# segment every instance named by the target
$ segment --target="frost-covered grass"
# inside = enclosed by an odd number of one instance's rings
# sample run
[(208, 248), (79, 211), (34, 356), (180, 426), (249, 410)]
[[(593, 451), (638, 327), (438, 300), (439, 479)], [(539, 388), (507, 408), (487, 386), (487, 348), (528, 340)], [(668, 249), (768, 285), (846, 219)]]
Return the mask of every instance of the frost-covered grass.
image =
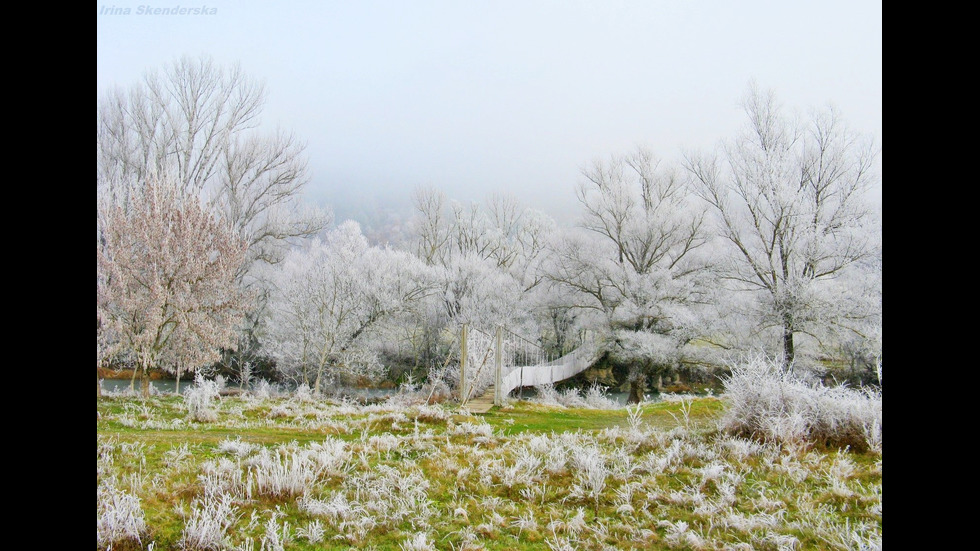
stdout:
[(271, 392), (223, 398), (207, 404), (214, 417), (200, 422), (189, 415), (182, 396), (156, 396), (144, 402), (135, 397), (108, 397), (98, 402), (97, 449), (99, 548), (130, 549), (355, 549), (415, 550), (420, 549), (877, 549), (881, 542), (881, 451), (788, 445), (717, 429), (729, 413), (719, 398), (686, 399), (618, 409), (593, 409), (515, 402), (482, 416), (469, 416), (448, 405), (355, 405)]

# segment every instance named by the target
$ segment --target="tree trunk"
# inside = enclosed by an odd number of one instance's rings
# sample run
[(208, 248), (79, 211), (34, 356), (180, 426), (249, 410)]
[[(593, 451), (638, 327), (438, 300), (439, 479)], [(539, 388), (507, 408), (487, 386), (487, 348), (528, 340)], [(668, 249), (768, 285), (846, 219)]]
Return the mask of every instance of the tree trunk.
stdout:
[(149, 398), (149, 369), (152, 364), (152, 360), (145, 359), (141, 361), (141, 365), (137, 368), (140, 376), (141, 389), (142, 397), (144, 400)]
[(644, 377), (638, 377), (630, 380), (630, 393), (627, 402), (629, 404), (637, 404), (642, 402), (645, 388), (645, 382)]
[(783, 361), (784, 367), (789, 367), (792, 363), (795, 357), (794, 338), (792, 327), (789, 323), (784, 323), (783, 334)]
[(141, 370), (141, 384), (142, 396), (144, 400), (150, 398), (150, 392), (149, 387), (150, 381), (148, 372), (145, 370)]
[(135, 382), (137, 375), (140, 370), (140, 368), (134, 368), (133, 374), (131, 379), (130, 388), (130, 392), (135, 392)]
[(101, 386), (101, 381), (98, 376), (98, 370), (97, 372), (97, 398), (101, 398), (102, 397)]
[(180, 396), (179, 385), (181, 373), (181, 370), (178, 367), (176, 374), (176, 378), (175, 393)]

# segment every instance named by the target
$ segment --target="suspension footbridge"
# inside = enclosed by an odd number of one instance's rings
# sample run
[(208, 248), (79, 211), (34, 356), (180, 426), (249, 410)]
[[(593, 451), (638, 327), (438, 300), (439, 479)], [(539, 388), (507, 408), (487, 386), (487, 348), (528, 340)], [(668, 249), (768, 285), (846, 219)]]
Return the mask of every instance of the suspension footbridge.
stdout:
[(545, 351), (539, 344), (501, 327), (497, 327), (492, 334), (464, 324), (460, 337), (460, 387), (461, 405), (473, 413), (485, 413), (495, 405), (502, 405), (504, 398), (516, 388), (552, 384), (572, 377), (583, 371), (596, 361), (597, 347), (593, 338), (586, 335), (575, 349), (558, 357)]

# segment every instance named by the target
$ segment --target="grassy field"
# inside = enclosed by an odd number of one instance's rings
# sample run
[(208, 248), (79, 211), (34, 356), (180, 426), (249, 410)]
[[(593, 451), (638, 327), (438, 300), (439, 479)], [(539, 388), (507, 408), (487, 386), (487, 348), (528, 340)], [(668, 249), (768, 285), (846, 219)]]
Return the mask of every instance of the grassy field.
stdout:
[(304, 396), (265, 398), (247, 396), (222, 398), (209, 406), (210, 422), (193, 421), (181, 397), (104, 397), (98, 401), (97, 439), (99, 548), (126, 549), (388, 549), (411, 550), (434, 549), (880, 549), (881, 533), (881, 454), (762, 443), (726, 435), (714, 428), (726, 405), (718, 398), (658, 402), (635, 409), (600, 410), (560, 408), (519, 401), (477, 417), (449, 406), (361, 406), (320, 401)]

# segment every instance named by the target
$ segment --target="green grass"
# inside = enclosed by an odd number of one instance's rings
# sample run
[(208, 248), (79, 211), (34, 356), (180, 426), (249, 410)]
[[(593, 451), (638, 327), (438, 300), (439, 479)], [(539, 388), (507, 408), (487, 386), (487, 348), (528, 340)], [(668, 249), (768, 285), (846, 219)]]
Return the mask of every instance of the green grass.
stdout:
[[(577, 408), (558, 408), (527, 402), (517, 402), (512, 405), (492, 409), (481, 417), (492, 426), (503, 430), (505, 434), (564, 432), (582, 430), (598, 430), (606, 428), (628, 426), (628, 412), (626, 408), (610, 410), (604, 410)], [(649, 403), (641, 406), (642, 417), (646, 425), (662, 428), (672, 428), (685, 419), (681, 401)], [(717, 398), (701, 398), (690, 402), (689, 420), (692, 426), (707, 426), (720, 416), (723, 410), (723, 402)]]
[[(97, 403), (98, 483), (112, 483), (138, 497), (148, 528), (140, 544), (118, 541), (112, 549), (178, 549), (192, 504), (203, 497), (207, 472), (253, 485), (251, 497), (241, 494), (234, 499), (235, 519), (227, 534), (227, 548), (259, 550), (270, 519), (280, 526), (288, 522), (292, 536), (284, 549), (407, 549), (415, 533), (426, 533), (436, 549), (546, 550), (569, 544), (578, 549), (690, 549), (698, 546), (691, 533), (713, 546), (751, 545), (755, 549), (778, 549), (779, 538), (795, 538), (797, 549), (841, 549), (854, 530), (880, 539), (881, 456), (805, 448), (785, 449), (730, 439), (714, 427), (724, 410), (724, 400), (710, 398), (644, 404), (631, 424), (631, 411), (558, 408), (517, 401), (483, 415), (467, 415), (448, 405), (406, 408), (354, 407), (281, 399), (222, 398), (216, 405), (217, 422), (199, 423), (187, 420), (180, 397), (166, 396), (143, 402), (136, 398), (103, 398)], [(297, 457), (337, 440), (347, 458), (343, 472), (320, 472), (308, 483), (307, 497), (324, 503), (341, 496), (363, 509), (346, 524), (331, 516), (302, 509), (299, 496), (265, 496), (254, 487), (257, 456), (262, 449), (279, 458)], [(588, 473), (575, 457), (596, 452), (606, 472), (596, 494), (583, 493)], [(399, 517), (386, 520), (383, 511), (398, 513), (394, 505), (417, 489), (423, 497)], [(256, 449), (241, 458), (218, 449), (226, 441), (253, 443)], [(326, 539), (314, 545), (297, 534), (315, 521), (323, 525)], [(519, 461), (539, 461), (538, 466), (521, 470)], [(365, 493), (372, 488), (390, 493), (372, 497)], [(582, 514), (585, 522), (577, 529), (576, 514)], [(772, 525), (749, 526), (771, 518)], [(521, 520), (534, 517), (533, 527)]]

